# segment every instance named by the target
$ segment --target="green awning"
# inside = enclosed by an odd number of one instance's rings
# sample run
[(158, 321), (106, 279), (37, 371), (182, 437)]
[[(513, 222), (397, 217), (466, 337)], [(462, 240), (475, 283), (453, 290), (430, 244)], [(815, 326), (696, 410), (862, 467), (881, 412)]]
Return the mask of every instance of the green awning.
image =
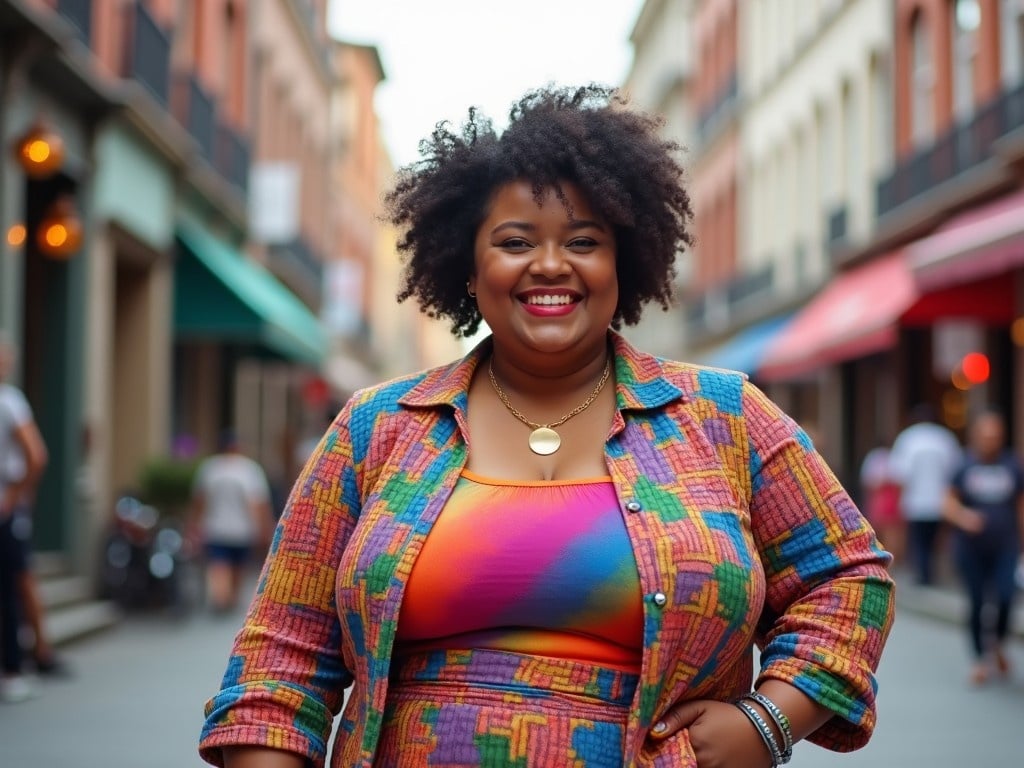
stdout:
[(291, 291), (262, 266), (250, 260), (232, 246), (191, 224), (179, 223), (176, 228), (176, 236), (182, 251), (176, 265), (174, 300), (174, 324), (176, 337), (180, 339), (207, 340), (256, 345), (289, 360), (319, 366), (325, 357), (326, 339), (319, 321)]

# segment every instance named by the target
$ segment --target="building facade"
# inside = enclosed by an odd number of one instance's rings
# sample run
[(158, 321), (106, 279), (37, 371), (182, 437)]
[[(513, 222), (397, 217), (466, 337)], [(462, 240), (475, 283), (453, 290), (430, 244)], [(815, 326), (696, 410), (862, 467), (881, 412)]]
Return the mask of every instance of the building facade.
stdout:
[[(327, 354), (312, 279), (291, 267), (296, 258), (276, 251), (252, 233), (250, 171), (258, 115), (253, 62), (261, 25), (277, 24), (273, 45), (286, 48), (286, 19), (311, 60), (327, 50), (323, 2), (280, 2), (278, 11), (291, 15), (268, 21), (266, 3), (219, 0), (1, 0), (0, 13), (0, 207), (0, 326), (23, 350), (15, 381), (27, 392), (52, 457), (38, 497), (36, 547), (57, 554), (71, 569), (86, 573), (95, 565), (96, 543), (117, 494), (138, 487), (150, 466), (177, 456), (198, 456), (214, 449), (218, 432), (229, 426), (255, 436), (254, 451), (264, 451), (269, 435), (256, 410), (245, 408), (248, 366), (282, 367), (294, 399), (295, 383), (319, 371)], [(331, 241), (326, 216), (328, 109), (316, 113), (320, 93), (301, 106), (298, 134), (313, 137), (304, 160), (309, 188), (300, 235), (323, 249)], [(11, 152), (43, 136), (61, 150), (45, 168)], [(41, 237), (57, 221), (67, 224), (60, 242)], [(328, 97), (334, 80), (328, 73), (319, 81)], [(261, 404), (273, 394), (260, 390)], [(289, 74), (310, 81), (305, 71)]]
[[(1023, 209), (1019, 180), (1022, 121), (1020, 77), (1021, 5), (1015, 2), (957, 0), (948, 2), (894, 2), (885, 12), (891, 29), (890, 73), (883, 79), (891, 93), (891, 120), (870, 129), (869, 137), (889, 131), (892, 151), (867, 157), (875, 185), (858, 223), (857, 198), (849, 192), (829, 216), (828, 242), (836, 274), (770, 351), (765, 374), (785, 381), (814, 370), (823, 378), (821, 391), (833, 414), (832, 432), (839, 441), (838, 458), (849, 474), (870, 446), (890, 439), (905, 422), (905, 415), (915, 403), (932, 404), (947, 425), (962, 433), (971, 412), (986, 405), (1007, 411), (1016, 443), (1020, 445), (1020, 352), (1012, 331), (1021, 313), (1019, 267), (1024, 258), (1024, 241), (1014, 221)], [(882, 114), (886, 99), (884, 86), (872, 98)]]
[[(658, 116), (663, 120), (663, 135), (681, 146), (680, 160), (687, 166), (692, 161), (687, 151), (694, 146), (696, 126), (693, 111), (694, 72), (696, 64), (690, 43), (695, 3), (691, 0), (648, 0), (641, 9), (630, 36), (634, 56), (623, 90), (632, 103), (641, 109)], [(633, 341), (656, 354), (672, 358), (680, 358), (686, 348), (685, 324), (686, 302), (685, 291), (694, 267), (694, 255), (686, 252), (677, 261), (677, 302), (664, 313), (659, 306), (648, 306), (638, 326), (624, 329), (624, 333)]]
[[(339, 218), (332, 168), (339, 160), (340, 148), (336, 139), (332, 101), (340, 79), (331, 57), (332, 43), (326, 29), (326, 1), (252, 0), (247, 5), (248, 27), (244, 48), (248, 70), (247, 107), (251, 160), (245, 248), (251, 258), (265, 267), (297, 300), (291, 309), (319, 318), (324, 308), (323, 286), (327, 265), (337, 249), (335, 235)], [(300, 365), (286, 355), (248, 355), (236, 362), (230, 418), (245, 443), (264, 468), (280, 503), (301, 468), (297, 451), (308, 431), (322, 429), (327, 403), (321, 378), (330, 358), (329, 339), (321, 323), (306, 323), (319, 351)]]
[[(774, 300), (797, 314), (777, 333), (790, 334), (804, 307), (834, 279), (852, 250), (864, 247), (874, 228), (875, 180), (892, 158), (892, 3), (888, 0), (858, 0), (800, 4), (762, 1), (741, 4), (742, 49), (740, 87), (746, 105), (741, 125), (743, 198), (739, 235), (741, 253), (755, 269), (767, 269)], [(856, 458), (849, 442), (852, 403), (836, 368), (800, 349), (800, 363), (785, 370), (771, 356), (781, 340), (767, 337), (764, 354), (754, 374), (797, 419), (819, 436), (819, 448), (849, 481)], [(879, 365), (865, 375), (857, 394), (878, 406), (871, 418), (880, 425), (896, 421), (895, 400), (872, 396), (867, 390), (893, 391), (890, 369)], [(871, 307), (835, 306), (836, 316), (871, 311)], [(825, 344), (830, 351), (845, 341), (842, 330)]]
[[(685, 93), (696, 124), (696, 149), (689, 158), (698, 243), (682, 292), (686, 300), (685, 327), (677, 330), (690, 359), (745, 370), (820, 440), (819, 446), (847, 482), (853, 481), (861, 458), (873, 445), (891, 438), (914, 403), (931, 402), (951, 427), (961, 430), (971, 409), (992, 404), (1010, 412), (1019, 444), (1023, 417), (1014, 405), (1020, 384), (1021, 286), (1020, 186), (1022, 6), (1017, 0), (702, 0), (674, 17), (688, 23), (688, 48), (694, 51), (693, 86)], [(636, 72), (653, 71), (658, 46), (639, 37)], [(965, 376), (964, 363), (968, 355), (985, 370)], [(664, 4), (649, 2), (640, 16), (651, 18)]]

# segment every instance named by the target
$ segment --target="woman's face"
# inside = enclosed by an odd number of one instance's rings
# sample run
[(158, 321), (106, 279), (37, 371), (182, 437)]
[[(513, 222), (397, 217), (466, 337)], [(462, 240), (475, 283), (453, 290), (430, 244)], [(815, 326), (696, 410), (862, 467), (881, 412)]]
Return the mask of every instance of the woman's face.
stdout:
[(477, 294), (477, 304), (497, 343), (520, 346), (521, 350), (537, 353), (559, 353), (583, 344), (602, 345), (619, 301), (616, 268), (616, 246), (611, 226), (594, 210), (576, 185), (566, 182), (560, 186), (571, 208), (572, 216), (553, 188), (546, 190), (540, 206), (535, 201), (531, 182), (515, 181), (497, 188), (475, 239), (475, 273), (470, 280), (470, 289)]

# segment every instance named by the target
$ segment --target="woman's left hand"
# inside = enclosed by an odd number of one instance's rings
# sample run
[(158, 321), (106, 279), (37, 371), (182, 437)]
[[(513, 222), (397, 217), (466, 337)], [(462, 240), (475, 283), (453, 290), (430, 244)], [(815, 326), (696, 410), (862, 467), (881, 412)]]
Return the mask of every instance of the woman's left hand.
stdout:
[(699, 768), (768, 768), (773, 762), (760, 735), (744, 713), (734, 704), (706, 699), (682, 703), (673, 708), (652, 728), (651, 737), (654, 742), (663, 741), (684, 728), (688, 730), (690, 740)]

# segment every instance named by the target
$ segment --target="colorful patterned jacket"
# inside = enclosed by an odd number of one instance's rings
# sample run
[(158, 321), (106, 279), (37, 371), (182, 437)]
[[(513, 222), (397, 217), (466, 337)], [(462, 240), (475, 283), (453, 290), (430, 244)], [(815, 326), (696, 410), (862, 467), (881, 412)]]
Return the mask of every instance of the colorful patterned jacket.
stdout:
[[(730, 700), (749, 690), (753, 680), (753, 643), (761, 645), (759, 677), (785, 680), (836, 713), (810, 740), (834, 750), (852, 750), (867, 742), (875, 723), (875, 669), (892, 621), (892, 582), (887, 571), (889, 555), (802, 430), (740, 374), (659, 359), (639, 352), (613, 332), (617, 408), (605, 448), (607, 467), (615, 485), (639, 569), (644, 613), (642, 668), (625, 736), (624, 766), (697, 766), (685, 730), (655, 747), (646, 737), (651, 725), (677, 701), (700, 698)], [(301, 753), (317, 766), (323, 765), (334, 714), (341, 708), (345, 688), (352, 686), (333, 749), (332, 766), (372, 766), (388, 689), (389, 666), (404, 589), (414, 562), (467, 460), (467, 390), (475, 368), (488, 351), (486, 341), (460, 362), (360, 391), (345, 405), (296, 483), (281, 520), (250, 613), (236, 640), (220, 693), (208, 702), (200, 753), (220, 765), (220, 746), (261, 745)]]

